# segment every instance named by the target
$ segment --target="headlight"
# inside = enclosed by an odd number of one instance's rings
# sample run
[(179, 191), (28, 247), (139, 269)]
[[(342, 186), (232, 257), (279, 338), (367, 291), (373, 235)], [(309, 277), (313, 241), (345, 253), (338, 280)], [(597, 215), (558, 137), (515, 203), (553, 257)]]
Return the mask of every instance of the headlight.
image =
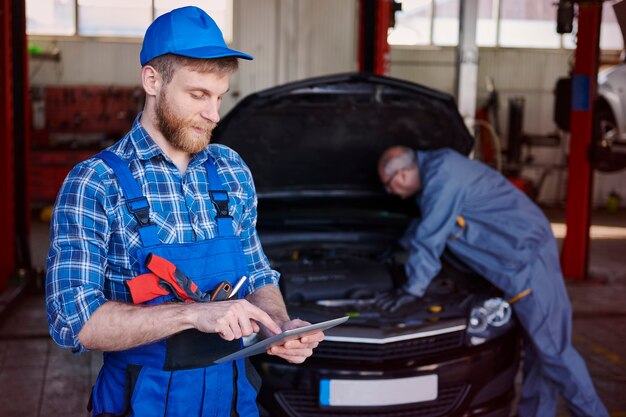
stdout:
[(509, 303), (501, 298), (497, 297), (488, 299), (477, 305), (471, 311), (468, 324), (468, 343), (471, 345), (478, 345), (505, 333), (513, 324), (512, 317), (512, 309)]

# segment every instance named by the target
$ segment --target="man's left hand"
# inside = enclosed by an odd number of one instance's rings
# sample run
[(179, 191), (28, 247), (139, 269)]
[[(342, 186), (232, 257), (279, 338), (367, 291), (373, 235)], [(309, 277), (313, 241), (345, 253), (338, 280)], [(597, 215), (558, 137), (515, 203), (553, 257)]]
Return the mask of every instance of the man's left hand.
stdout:
[[(292, 363), (302, 363), (313, 354), (313, 349), (315, 349), (324, 338), (324, 333), (319, 330), (310, 333), (306, 333), (297, 337), (298, 338), (284, 340), (276, 344), (270, 346), (267, 352), (268, 354), (278, 356)], [(294, 319), (283, 323), (281, 327), (283, 331), (299, 328), (311, 324), (307, 322), (299, 319)]]
[(374, 302), (376, 306), (381, 308), (386, 311), (393, 313), (397, 312), (399, 310), (405, 306), (414, 303), (419, 297), (410, 293), (401, 287), (389, 292), (383, 293), (376, 297)]

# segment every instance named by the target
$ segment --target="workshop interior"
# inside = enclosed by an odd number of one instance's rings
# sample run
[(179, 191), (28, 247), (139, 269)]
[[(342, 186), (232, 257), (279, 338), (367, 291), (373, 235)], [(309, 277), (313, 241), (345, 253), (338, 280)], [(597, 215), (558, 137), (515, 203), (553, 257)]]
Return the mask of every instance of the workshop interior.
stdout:
[[(496, 172), (545, 215), (558, 245), (558, 262), (571, 308), (571, 328), (557, 320), (584, 361), (598, 396), (611, 417), (626, 416), (626, 117), (626, 0), (141, 0), (0, 0), (0, 112), (2, 185), (0, 275), (0, 407), (1, 417), (90, 416), (87, 405), (103, 361), (101, 351), (75, 353), (58, 347), (51, 336), (46, 309), (47, 267), (57, 195), (73, 168), (114, 145), (134, 126), (146, 104), (139, 57), (146, 28), (156, 19), (179, 7), (196, 6), (212, 17), (229, 47), (253, 55), (255, 60), (241, 60), (221, 101), (220, 117), (211, 142), (237, 151), (251, 172), (258, 199), (256, 231), (271, 268), (280, 273), (280, 289), (289, 315), (314, 324), (345, 318), (324, 328), (325, 338), (302, 365), (264, 353), (264, 344), (245, 356), (262, 382), (256, 400), (260, 416), (269, 417), (511, 417), (518, 416), (530, 340), (515, 304), (529, 293), (511, 296), (455, 252), (451, 237), (439, 260), (440, 268), (422, 295), (406, 308), (387, 312), (374, 300), (407, 284), (407, 267), (413, 258), (402, 239), (422, 214), (412, 199), (392, 197), (379, 177), (378, 158), (387, 148), (398, 145), (426, 152), (449, 149)], [(155, 274), (150, 291), (127, 284), (134, 299), (145, 302), (171, 294), (176, 302), (227, 302), (247, 290), (246, 276), (203, 293), (175, 262), (150, 254), (145, 266)], [(574, 415), (568, 402), (560, 397), (553, 417)], [(233, 213), (210, 195), (219, 216), (232, 219)], [(471, 230), (471, 218), (456, 220), (460, 233)], [(258, 334), (243, 341), (244, 346), (260, 343)], [(495, 225), (502, 221), (496, 213), (487, 219)]]

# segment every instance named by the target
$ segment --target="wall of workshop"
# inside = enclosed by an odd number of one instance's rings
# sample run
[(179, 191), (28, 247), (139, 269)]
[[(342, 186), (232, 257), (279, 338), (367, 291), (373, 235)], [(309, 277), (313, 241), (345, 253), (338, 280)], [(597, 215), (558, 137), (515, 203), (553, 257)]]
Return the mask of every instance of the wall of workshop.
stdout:
[[(255, 56), (253, 61), (240, 60), (240, 69), (231, 81), (231, 93), (224, 98), (222, 113), (226, 112), (241, 98), (253, 92), (287, 82), (315, 76), (357, 70), (357, 0), (318, 0), (314, 2), (307, 0), (234, 0), (233, 8), (234, 12), (233, 47)], [(46, 52), (58, 50), (61, 58), (57, 61), (30, 57), (30, 85), (112, 85), (133, 86), (140, 85), (140, 72), (139, 55), (141, 47), (140, 40), (116, 41), (63, 38), (48, 39), (41, 37), (35, 37), (30, 40)]]
[(234, 0), (235, 29), (233, 37), (236, 41), (236, 46), (256, 57), (253, 62), (243, 64), (234, 82), (235, 88), (230, 88), (242, 95), (280, 84), (309, 77), (357, 70), (357, 0), (256, 0), (252, 2), (244, 0)]
[(50, 85), (64, 86), (77, 85), (98, 85), (133, 86), (140, 85), (140, 73), (139, 54), (141, 47), (139, 41), (114, 41), (64, 38), (50, 39), (40, 37), (30, 38), (30, 43), (36, 45), (47, 53), (58, 52), (58, 60), (52, 59), (46, 54), (41, 57), (31, 56), (29, 63), (30, 84), (35, 86)]
[[(98, 131), (101, 121), (114, 119), (121, 123), (127, 121), (129, 129), (132, 119), (127, 118), (138, 107), (135, 93), (140, 85), (140, 39), (121, 40), (78, 38), (54, 38), (33, 37), (29, 41), (45, 53), (30, 57), (29, 75), (34, 99), (33, 109), (34, 121), (30, 180), (31, 202), (34, 208), (45, 207), (52, 203), (63, 179), (72, 166), (123, 134), (111, 124), (106, 131)], [(228, 112), (238, 100), (251, 93), (283, 83), (309, 77), (355, 70), (357, 66), (356, 0), (317, 0), (313, 2), (306, 0), (234, 0), (234, 42), (232, 47), (249, 53), (255, 57), (254, 62), (240, 60), (240, 69), (231, 80), (231, 91), (222, 102), (222, 114)]]
[[(553, 120), (554, 86), (557, 79), (567, 75), (571, 51), (491, 48), (480, 48), (479, 53), (477, 106), (482, 105), (487, 98), (486, 79), (491, 77), (498, 92), (500, 107), (498, 120), (502, 146), (506, 149), (506, 136), (508, 127), (509, 99), (513, 97), (524, 97), (524, 109), (523, 132), (538, 135), (554, 133), (558, 130)], [(453, 47), (424, 49), (426, 48), (394, 47), (391, 56), (391, 76), (406, 79), (454, 94), (455, 63), (456, 51)], [(528, 164), (522, 173), (536, 183), (542, 182), (538, 198), (541, 203), (549, 205), (558, 205), (564, 200), (566, 184), (565, 179), (565, 144), (562, 140), (562, 147), (548, 147), (532, 149), (533, 164)]]
[[(568, 137), (559, 131), (553, 120), (554, 92), (556, 80), (568, 75), (574, 51), (568, 50), (481, 48), (479, 52), (478, 79), (478, 107), (487, 99), (486, 79), (491, 76), (498, 92), (500, 107), (498, 120), (500, 127), (502, 145), (505, 149), (509, 114), (509, 99), (522, 96), (524, 103), (523, 133), (531, 135), (554, 135), (560, 138), (554, 146), (537, 146), (523, 149), (523, 158), (528, 157), (532, 159), (523, 169), (522, 174), (540, 186), (538, 200), (541, 204), (558, 206), (564, 204), (566, 198)], [(455, 48), (427, 48), (393, 47), (391, 55), (391, 76), (412, 81), (454, 94), (455, 58)], [(595, 207), (605, 206), (610, 192), (616, 192), (622, 197), (622, 205), (626, 205), (626, 171), (615, 173), (595, 173), (593, 193)]]
[[(249, 53), (255, 57), (255, 61), (241, 61), (240, 70), (231, 81), (231, 92), (222, 104), (224, 114), (240, 99), (253, 92), (279, 84), (308, 77), (357, 70), (358, 25), (357, 0), (254, 0), (234, 0), (234, 14), (233, 47)], [(486, 98), (485, 77), (489, 76), (493, 78), (500, 97), (500, 132), (507, 133), (508, 98), (521, 95), (525, 99), (524, 133), (543, 135), (557, 132), (552, 119), (554, 99), (553, 91), (556, 80), (568, 73), (572, 51), (492, 48), (482, 48), (479, 55), (478, 82), (478, 98), (479, 104)], [(131, 86), (140, 85), (138, 56), (141, 46), (139, 41), (104, 41), (67, 39), (47, 40), (38, 37), (37, 42), (44, 50), (59, 49), (61, 58), (58, 62), (31, 59), (30, 66), (31, 85), (114, 85)], [(453, 93), (455, 48), (421, 48), (393, 47), (391, 55), (391, 75)], [(539, 198), (541, 203), (555, 205), (562, 204), (566, 189), (566, 172), (564, 168), (567, 146), (565, 139), (559, 147), (532, 148), (531, 153), (534, 160), (523, 172), (536, 182), (545, 175)], [(596, 174), (594, 193), (594, 205), (600, 206), (605, 204), (608, 194), (615, 189), (622, 197), (622, 204), (626, 203), (626, 182), (623, 173), (613, 174)]]

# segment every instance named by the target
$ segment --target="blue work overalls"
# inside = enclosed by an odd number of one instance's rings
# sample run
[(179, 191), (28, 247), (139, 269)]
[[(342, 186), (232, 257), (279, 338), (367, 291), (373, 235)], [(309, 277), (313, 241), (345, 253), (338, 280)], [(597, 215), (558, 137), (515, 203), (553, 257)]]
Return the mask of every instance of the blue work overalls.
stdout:
[[(154, 343), (118, 352), (105, 352), (103, 365), (92, 392), (93, 415), (115, 416), (258, 416), (256, 401), (257, 391), (247, 378), (247, 374), (258, 376), (243, 360), (214, 365), (212, 360), (242, 348), (240, 340), (228, 342), (218, 336), (190, 329)], [(148, 201), (143, 195), (126, 162), (111, 152), (104, 151), (97, 155), (113, 169), (122, 189), (128, 211), (137, 219), (142, 246), (136, 253), (143, 273), (149, 272), (145, 265), (146, 258), (151, 252), (175, 264), (178, 269), (194, 281), (203, 292), (210, 291), (224, 280), (233, 284), (248, 272), (239, 237), (234, 235), (232, 219), (228, 214), (229, 198), (220, 181), (213, 159), (209, 156), (205, 164), (209, 179), (211, 199), (217, 210), (218, 237), (193, 243), (163, 244), (158, 239), (156, 225), (150, 224)], [(163, 296), (149, 303), (158, 304), (172, 300), (173, 296)], [(245, 295), (243, 288), (239, 295)]]

